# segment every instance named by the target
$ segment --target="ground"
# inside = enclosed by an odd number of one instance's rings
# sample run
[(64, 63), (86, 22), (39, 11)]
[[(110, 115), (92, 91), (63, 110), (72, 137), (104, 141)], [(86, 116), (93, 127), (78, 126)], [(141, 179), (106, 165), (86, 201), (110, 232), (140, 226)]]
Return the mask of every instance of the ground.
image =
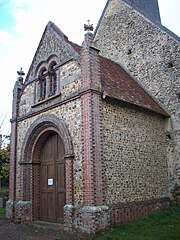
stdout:
[(79, 240), (83, 239), (90, 240), (92, 239), (91, 236), (84, 234), (80, 234), (76, 233), (73, 235), (68, 234), (70, 233), (65, 232), (62, 230), (53, 229), (45, 226), (32, 225), (20, 224), (14, 223), (6, 219), (0, 219), (0, 239), (7, 240), (46, 240), (44, 239), (53, 240)]

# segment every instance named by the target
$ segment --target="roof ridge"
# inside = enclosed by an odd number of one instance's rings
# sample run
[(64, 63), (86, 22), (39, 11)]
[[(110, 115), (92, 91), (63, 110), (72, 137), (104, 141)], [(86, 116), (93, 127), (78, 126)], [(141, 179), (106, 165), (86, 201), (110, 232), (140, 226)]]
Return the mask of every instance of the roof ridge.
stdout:
[(53, 28), (54, 31), (59, 35), (64, 38), (64, 40), (68, 43), (77, 51), (78, 51), (79, 54), (80, 52), (81, 46), (76, 43), (73, 42), (69, 40), (69, 39), (60, 29), (56, 24), (51, 21), (49, 21), (47, 25), (49, 27)]
[[(126, 4), (126, 5), (130, 7), (140, 15), (152, 24), (154, 25), (162, 31), (169, 35), (172, 38), (178, 42), (180, 42), (180, 38), (177, 34), (173, 32), (169, 29), (163, 25), (161, 24), (163, 23), (159, 22), (154, 18), (151, 15), (147, 14), (145, 15), (143, 10), (136, 5), (134, 4), (129, 0), (122, 0), (122, 2)], [(103, 18), (108, 7), (110, 0), (107, 0), (107, 2), (103, 10), (96, 27), (94, 33), (94, 40), (95, 38), (95, 37), (101, 24)]]

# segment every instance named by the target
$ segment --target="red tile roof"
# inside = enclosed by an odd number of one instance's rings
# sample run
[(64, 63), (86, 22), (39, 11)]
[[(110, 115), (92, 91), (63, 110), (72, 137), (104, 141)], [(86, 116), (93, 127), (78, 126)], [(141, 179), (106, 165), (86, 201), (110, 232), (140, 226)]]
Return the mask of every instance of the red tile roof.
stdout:
[(169, 114), (159, 106), (157, 102), (135, 81), (120, 65), (108, 59), (101, 57), (100, 58), (100, 70), (102, 85), (102, 89), (105, 94), (109, 97), (115, 98), (122, 101), (139, 106), (140, 107), (147, 109), (165, 116), (169, 116)]

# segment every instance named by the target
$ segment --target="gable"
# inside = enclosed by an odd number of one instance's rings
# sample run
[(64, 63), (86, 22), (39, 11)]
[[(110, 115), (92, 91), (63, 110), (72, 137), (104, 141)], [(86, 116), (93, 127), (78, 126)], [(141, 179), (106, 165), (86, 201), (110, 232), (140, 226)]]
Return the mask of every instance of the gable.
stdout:
[(55, 23), (49, 22), (45, 29), (38, 47), (34, 57), (30, 68), (26, 78), (25, 83), (31, 82), (36, 76), (37, 71), (39, 66), (44, 63), (48, 63), (48, 61), (51, 57), (56, 56), (58, 60), (58, 64), (61, 64), (71, 59), (76, 59), (79, 63), (80, 59), (79, 54), (81, 47), (69, 41), (65, 34), (54, 24)]
[(148, 18), (148, 17), (157, 21), (161, 22), (160, 17), (159, 9), (158, 4), (158, 0), (123, 0), (128, 4), (132, 6), (132, 7), (137, 9), (137, 11), (139, 11), (145, 16)]
[[(179, 37), (174, 33), (170, 30), (161, 24), (160, 13), (159, 14), (158, 2), (155, 0), (155, 2), (149, 1), (144, 3), (137, 0), (107, 0), (107, 2), (104, 8), (97, 25), (94, 32), (94, 36), (95, 38), (97, 34), (104, 18), (108, 16), (109, 14), (113, 13), (114, 15), (120, 13), (122, 16), (122, 13), (123, 9), (127, 7), (131, 9), (137, 13), (137, 14), (145, 19), (149, 22), (149, 21), (154, 25), (155, 25), (162, 31), (166, 33), (178, 41), (179, 41)], [(122, 18), (123, 20), (124, 16), (129, 12), (126, 9), (123, 14)], [(126, 19), (131, 18), (131, 15), (130, 15), (126, 17), (128, 18)], [(106, 22), (107, 26), (109, 23)]]

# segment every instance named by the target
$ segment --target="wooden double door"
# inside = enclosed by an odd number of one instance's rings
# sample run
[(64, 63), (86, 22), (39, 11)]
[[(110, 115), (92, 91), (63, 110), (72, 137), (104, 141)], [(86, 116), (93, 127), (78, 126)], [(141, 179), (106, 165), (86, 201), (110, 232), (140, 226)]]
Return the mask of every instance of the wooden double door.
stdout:
[(42, 147), (41, 154), (40, 177), (40, 220), (48, 222), (52, 222), (63, 223), (63, 208), (65, 204), (65, 174), (64, 151), (64, 147), (63, 143), (61, 139), (57, 133), (52, 133), (45, 141)]

